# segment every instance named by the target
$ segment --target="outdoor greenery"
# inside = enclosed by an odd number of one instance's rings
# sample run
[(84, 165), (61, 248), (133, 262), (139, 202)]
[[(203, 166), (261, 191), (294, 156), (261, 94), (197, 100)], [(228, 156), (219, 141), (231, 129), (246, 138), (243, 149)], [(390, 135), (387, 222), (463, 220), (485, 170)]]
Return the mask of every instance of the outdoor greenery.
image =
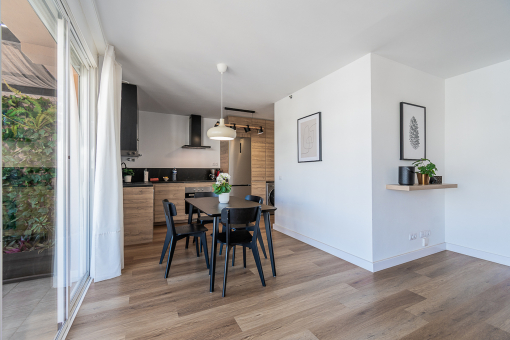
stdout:
[(54, 192), (56, 172), (55, 167), (56, 131), (56, 108), (52, 101), (42, 97), (36, 99), (23, 94), (7, 85), (14, 94), (2, 96), (2, 150), (3, 154), (2, 175), (2, 200), (3, 252), (10, 253), (50, 248), (53, 246), (54, 221)]
[(230, 176), (226, 173), (220, 173), (217, 179), (216, 183), (213, 184), (213, 190), (215, 194), (229, 193), (231, 191), (231, 187), (232, 187), (228, 182), (229, 178), (230, 180)]
[(436, 165), (429, 160), (424, 158), (420, 159), (420, 160), (413, 162), (413, 165), (417, 167), (419, 171), (419, 173), (427, 175), (431, 177), (435, 176), (437, 169)]

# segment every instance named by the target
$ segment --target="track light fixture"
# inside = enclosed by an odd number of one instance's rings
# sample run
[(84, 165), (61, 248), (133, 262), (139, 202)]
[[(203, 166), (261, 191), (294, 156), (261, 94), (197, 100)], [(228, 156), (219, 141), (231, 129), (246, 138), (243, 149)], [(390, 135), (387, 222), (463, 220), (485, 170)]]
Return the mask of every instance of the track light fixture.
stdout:
[(214, 126), (215, 127), (220, 126), (218, 125), (220, 124), (218, 120)]
[(249, 125), (248, 124), (245, 128), (244, 126), (244, 131), (247, 133), (251, 131), (251, 129)]
[(261, 125), (258, 132), (259, 135), (263, 133), (264, 131), (263, 132), (263, 128)]

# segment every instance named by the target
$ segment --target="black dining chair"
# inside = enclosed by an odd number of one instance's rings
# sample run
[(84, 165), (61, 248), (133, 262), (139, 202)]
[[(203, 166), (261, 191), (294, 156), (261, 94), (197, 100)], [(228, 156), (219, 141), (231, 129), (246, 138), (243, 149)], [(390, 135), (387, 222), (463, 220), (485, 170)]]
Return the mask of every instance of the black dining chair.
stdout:
[[(222, 297), (224, 297), (226, 293), (226, 289), (228, 269), (229, 255), (230, 249), (234, 246), (243, 246), (243, 259), (245, 269), (246, 267), (246, 248), (251, 249), (256, 263), (262, 285), (266, 286), (261, 262), (257, 245), (257, 236), (260, 232), (259, 224), (261, 215), (261, 206), (256, 207), (246, 208), (224, 208), (221, 213), (221, 221), (225, 226), (225, 232), (219, 233), (216, 241), (225, 245), (225, 260)], [(245, 225), (255, 222), (253, 226), (253, 235), (245, 228), (242, 229), (232, 228), (236, 225)]]
[[(213, 218), (206, 215), (201, 215), (201, 214), (200, 210), (195, 207), (193, 209), (193, 214), (197, 213), (197, 223), (200, 224), (204, 225), (213, 223)], [(194, 194), (194, 198), (211, 197), (218, 197), (218, 195), (213, 192), (197, 192)], [(186, 240), (186, 244), (185, 248), (187, 249), (189, 244), (189, 237), (187, 237)], [(193, 238), (193, 243), (195, 243), (197, 239)], [(189, 211), (184, 212), (189, 216)], [(201, 253), (203, 248), (201, 245), (200, 249)]]
[[(170, 248), (164, 277), (168, 279), (168, 276), (177, 241), (184, 238), (191, 236), (200, 238), (202, 244), (204, 248), (205, 261), (208, 269), (210, 268), (207, 244), (207, 238), (206, 234), (208, 230), (207, 228), (200, 224), (189, 224), (175, 227), (173, 217), (177, 215), (177, 212), (174, 204), (165, 199), (163, 202), (167, 227), (167, 231), (160, 260), (160, 264), (161, 264), (170, 244)], [(197, 241), (196, 248), (198, 258), (200, 255)]]
[[(246, 197), (245, 195), (245, 200), (254, 202), (259, 204), (263, 204), (263, 198), (259, 196), (253, 195), (247, 195)], [(257, 236), (260, 247), (265, 258), (267, 259), (267, 256), (262, 236), (262, 234), (258, 232), (258, 236)], [(253, 231), (253, 226), (238, 226), (235, 228), (245, 228), (249, 231)], [(235, 246), (233, 247), (232, 260), (232, 266), (234, 266), (235, 262)], [(220, 245), (220, 251), (219, 253), (221, 256), (222, 252), (223, 245)], [(243, 252), (245, 251), (244, 249)]]

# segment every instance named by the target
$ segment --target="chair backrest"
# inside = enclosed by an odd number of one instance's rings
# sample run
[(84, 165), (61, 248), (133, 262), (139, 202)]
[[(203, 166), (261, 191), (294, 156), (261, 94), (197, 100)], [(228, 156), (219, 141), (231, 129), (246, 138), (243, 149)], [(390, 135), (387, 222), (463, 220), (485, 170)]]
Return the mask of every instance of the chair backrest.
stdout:
[(260, 218), (261, 210), (261, 206), (256, 207), (242, 208), (230, 208), (228, 207), (223, 209), (221, 213), (221, 222), (226, 225), (233, 224), (246, 224), (258, 221)]
[(263, 204), (263, 198), (259, 196), (251, 195), (247, 195), (245, 198), (245, 200), (250, 201), (261, 204)]
[(231, 225), (247, 225), (255, 221), (253, 237), (252, 239), (255, 240), (259, 232), (260, 232), (259, 225), (261, 213), (261, 206), (256, 207), (244, 208), (224, 208), (221, 213), (221, 222), (225, 224), (225, 228), (227, 244), (229, 243), (230, 236), (231, 230)]
[(167, 226), (167, 229), (171, 229), (173, 235), (176, 235), (175, 225), (174, 223), (173, 216), (176, 216), (177, 214), (176, 208), (174, 204), (170, 202), (166, 199), (165, 199), (161, 202), (163, 202), (164, 209)]

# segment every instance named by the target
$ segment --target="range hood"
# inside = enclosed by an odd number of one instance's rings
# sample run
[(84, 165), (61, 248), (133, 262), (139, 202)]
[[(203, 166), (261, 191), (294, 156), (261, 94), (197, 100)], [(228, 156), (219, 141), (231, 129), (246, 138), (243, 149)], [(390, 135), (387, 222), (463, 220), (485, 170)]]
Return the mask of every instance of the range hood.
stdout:
[(211, 146), (206, 146), (202, 145), (202, 129), (201, 125), (202, 117), (199, 115), (190, 115), (189, 120), (189, 145), (183, 145), (182, 148), (193, 149), (202, 149), (211, 148)]

